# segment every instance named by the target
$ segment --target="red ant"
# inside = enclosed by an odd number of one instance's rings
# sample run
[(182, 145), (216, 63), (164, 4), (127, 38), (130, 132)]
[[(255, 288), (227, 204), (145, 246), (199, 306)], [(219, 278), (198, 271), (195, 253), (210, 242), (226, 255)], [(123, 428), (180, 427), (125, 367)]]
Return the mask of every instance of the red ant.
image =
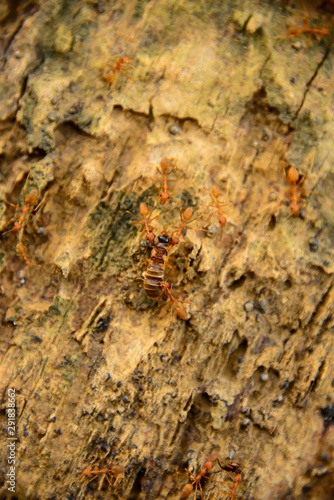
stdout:
[(6, 224), (3, 229), (4, 229), (13, 221), (15, 221), (11, 229), (7, 231), (1, 232), (2, 236), (11, 232), (15, 232), (16, 233), (20, 232), (19, 237), (19, 241), (16, 247), (17, 252), (19, 253), (27, 265), (32, 265), (27, 256), (27, 250), (22, 241), (24, 224), (25, 226), (27, 224), (27, 220), (29, 215), (34, 215), (33, 213), (38, 209), (44, 200), (44, 199), (34, 208), (33, 208), (37, 201), (39, 196), (37, 189), (32, 190), (26, 197), (26, 183), (23, 193), (23, 207), (18, 206), (6, 200), (4, 200), (7, 204), (21, 211), (22, 213), (11, 218)]
[(89, 477), (93, 474), (94, 475), (87, 483), (87, 484), (93, 480), (100, 474), (104, 474), (110, 486), (112, 486), (111, 482), (109, 478), (116, 477), (124, 473), (124, 467), (122, 466), (116, 465), (112, 465), (114, 461), (114, 459), (109, 466), (110, 467), (104, 468), (104, 466), (102, 456), (101, 457), (101, 462), (102, 468), (100, 469), (96, 469), (86, 468), (82, 473), (83, 476)]
[(31, 265), (31, 263), (28, 258), (27, 253), (27, 248), (20, 242), (19, 242), (16, 247), (16, 250), (21, 256), (25, 262), (25, 263), (27, 266)]
[(16, 220), (11, 229), (1, 234), (6, 234), (10, 232), (16, 232), (20, 231), (23, 227), (24, 222), (26, 222), (27, 215), (32, 215), (32, 212), (35, 212), (40, 206), (43, 200), (42, 200), (38, 206), (33, 209), (33, 206), (36, 202), (38, 198), (38, 190), (32, 190), (25, 198), (25, 189), (24, 192), (24, 206), (20, 207), (11, 203), (6, 200), (4, 200), (6, 203), (15, 208), (22, 211), (21, 215), (18, 215), (11, 218), (3, 228), (4, 230), (12, 221)]
[[(106, 63), (103, 67), (101, 73), (101, 78), (104, 78), (110, 86), (115, 81), (116, 75), (117, 72), (122, 73), (132, 78), (132, 76), (128, 67), (135, 69), (134, 66), (133, 66), (129, 64), (130, 62), (128, 58), (124, 56), (121, 56), (114, 64)], [(111, 71), (106, 74), (105, 73), (105, 69), (107, 66), (112, 67)]]
[(203, 215), (202, 214), (194, 219), (190, 220), (193, 214), (193, 210), (190, 206), (184, 210), (183, 215), (180, 207), (180, 216), (181, 222), (180, 226), (172, 226), (172, 228), (179, 228), (178, 231), (173, 231), (176, 232), (176, 236), (173, 236), (172, 239), (175, 245), (179, 242), (179, 238), (182, 234), (183, 229), (195, 229), (188, 226), (190, 225), (187, 224), (190, 224), (201, 217)]
[(186, 287), (181, 291), (174, 296), (172, 295), (171, 290), (172, 286), (168, 281), (163, 281), (159, 284), (162, 290), (162, 296), (165, 292), (171, 301), (171, 304), (169, 303), (163, 308), (162, 312), (166, 310), (171, 305), (171, 318), (170, 320), (169, 331), (171, 326), (174, 307), (176, 307), (177, 314), (181, 319), (185, 320), (189, 320), (189, 315), (184, 307), (178, 304), (183, 303), (191, 304), (193, 305), (202, 312), (206, 317), (211, 317), (206, 313), (198, 306), (192, 302), (188, 299), (184, 300), (177, 300), (178, 296), (185, 291)]
[(302, 195), (309, 192), (302, 188), (304, 183), (309, 176), (309, 175), (305, 176), (301, 175), (295, 167), (290, 166), (286, 172), (284, 169), (284, 173), (287, 180), (291, 185), (291, 190), (283, 192), (287, 194), (291, 193), (291, 196), (282, 201), (278, 206), (285, 204), (289, 200), (291, 200), (290, 205), (291, 210), (291, 214), (298, 217), (301, 207), (300, 203), (306, 203), (305, 199), (298, 196), (297, 192), (298, 188)]
[(318, 35), (323, 36), (329, 35), (329, 30), (326, 28), (310, 28), (308, 18), (306, 17), (304, 21), (304, 27), (302, 28), (297, 27), (293, 27), (288, 30), (288, 36), (297, 36), (301, 34), (306, 33), (310, 35), (312, 35), (317, 39), (318, 39)]
[[(162, 183), (159, 187), (159, 192), (158, 196), (160, 197), (160, 202), (163, 206), (166, 203), (170, 196), (170, 194), (168, 191), (168, 182), (177, 182), (177, 179), (167, 180), (169, 175), (176, 170), (176, 160), (172, 158), (163, 157), (160, 162), (160, 168), (155, 164), (150, 162), (155, 166), (162, 177)], [(160, 182), (161, 179), (153, 179), (153, 182)], [(174, 162), (174, 168), (172, 165)], [(168, 173), (168, 171), (171, 167), (171, 169)]]
[(157, 202), (156, 201), (150, 213), (148, 207), (146, 203), (140, 203), (139, 208), (139, 213), (143, 216), (142, 220), (127, 210), (123, 213), (128, 213), (137, 219), (137, 221), (130, 221), (131, 224), (138, 225), (143, 225), (144, 227), (139, 239), (141, 239), (142, 235), (146, 230), (146, 237), (150, 244), (154, 243), (155, 236), (152, 230), (155, 229), (150, 223), (159, 216), (159, 214), (152, 218), (152, 214), (156, 206)]
[(194, 476), (186, 467), (187, 474), (177, 473), (179, 474), (188, 476), (191, 482), (191, 483), (186, 484), (183, 488), (181, 492), (181, 499), (189, 497), (194, 490), (194, 484), (195, 486), (195, 494), (194, 498), (196, 499), (197, 489), (199, 488), (202, 500), (203, 500), (203, 492), (200, 480), (203, 478), (212, 479), (205, 475), (213, 468), (214, 462), (210, 461), (206, 461), (202, 466), (198, 475)]
[(218, 458), (217, 460), (219, 465), (222, 470), (233, 473), (234, 477), (230, 476), (233, 482), (233, 483), (232, 487), (228, 482), (226, 482), (229, 487), (230, 487), (231, 491), (229, 492), (223, 492), (223, 494), (228, 495), (229, 495), (229, 500), (233, 500), (235, 498), (244, 498), (243, 496), (237, 495), (236, 496), (235, 492), (242, 480), (241, 471), (241, 467), (239, 463), (237, 462), (230, 462), (226, 465), (221, 465), (221, 464)]
[(231, 203), (227, 203), (220, 201), (219, 200), (220, 192), (218, 187), (213, 185), (212, 189), (212, 193), (211, 193), (205, 189), (202, 190), (206, 191), (210, 196), (213, 204), (204, 205), (203, 207), (208, 209), (208, 208), (212, 207), (216, 209), (219, 216), (219, 223), (222, 228), (226, 225), (227, 219), (226, 214), (227, 216), (229, 215), (220, 208), (229, 205), (233, 204)]

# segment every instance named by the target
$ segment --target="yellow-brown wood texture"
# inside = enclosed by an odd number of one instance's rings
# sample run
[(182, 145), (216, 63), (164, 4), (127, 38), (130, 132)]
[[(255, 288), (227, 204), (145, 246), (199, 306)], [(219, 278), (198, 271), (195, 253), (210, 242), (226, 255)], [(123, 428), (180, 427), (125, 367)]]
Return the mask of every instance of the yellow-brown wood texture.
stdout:
[[(331, 499), (334, 485), (333, 321), (334, 225), (334, 95), (333, 2), (242, 0), (63, 0), (9, 1), (1, 5), (0, 142), (0, 278), (1, 498), (56, 500), (61, 499), (179, 499), (188, 478), (181, 475), (187, 467), (197, 475), (204, 460), (229, 457), (241, 464), (242, 478), (234, 499)], [(208, 191), (217, 185), (229, 216), (226, 226), (218, 229), (218, 216), (211, 206), (170, 252), (168, 277), (174, 295), (190, 284), (180, 298), (190, 300), (211, 317), (207, 317), (192, 304), (181, 303), (191, 317), (185, 322), (173, 310), (172, 323), (163, 298), (156, 303), (145, 296), (141, 279), (151, 252), (138, 242), (141, 230), (130, 224), (142, 201), (153, 206), (158, 193), (157, 166), (164, 156), (177, 159), (171, 198), (163, 207), (157, 203), (156, 235), (180, 224), (179, 207), (192, 206), (196, 218), (210, 202)], [(6, 412), (9, 389), (16, 389), (16, 493), (8, 492), (8, 416)], [(229, 499), (232, 483), (216, 462), (210, 480), (203, 479), (203, 500)], [(305, 177), (302, 210), (297, 218), (283, 201), (291, 188), (285, 175), (291, 164)], [(83, 470), (101, 468), (102, 463), (124, 466), (126, 472), (109, 481), (101, 474), (90, 482)], [(38, 202), (28, 208), (22, 230), (9, 232), (22, 210), (32, 189), (38, 190)], [(129, 58), (128, 72), (116, 72), (109, 85), (106, 80), (111, 64), (122, 56)], [(309, 29), (325, 28), (325, 33), (314, 37)], [(298, 35), (288, 34), (290, 28), (302, 30)]]

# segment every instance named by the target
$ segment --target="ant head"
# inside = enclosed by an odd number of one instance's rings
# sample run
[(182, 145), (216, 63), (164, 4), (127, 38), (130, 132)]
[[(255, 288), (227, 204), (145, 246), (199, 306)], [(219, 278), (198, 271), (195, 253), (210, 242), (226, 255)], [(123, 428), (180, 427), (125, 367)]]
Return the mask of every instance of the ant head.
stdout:
[(174, 235), (171, 239), (170, 245), (171, 244), (173, 246), (177, 245), (179, 242), (179, 238), (178, 238), (175, 236)]
[(154, 242), (155, 236), (153, 232), (148, 232), (146, 236), (146, 238), (149, 242), (151, 244), (155, 243)]
[(120, 58), (120, 63), (129, 64), (130, 61), (129, 60), (127, 57), (124, 56)]
[(91, 474), (91, 470), (90, 468), (86, 468), (82, 473), (82, 475), (89, 477)]
[(296, 183), (299, 179), (300, 176), (298, 171), (295, 167), (291, 166), (290, 166), (287, 172), (287, 176), (288, 180), (292, 182), (292, 183)]
[(225, 216), (220, 216), (219, 218), (219, 222), (220, 226), (224, 227), (226, 225), (227, 219)]
[(210, 461), (208, 461), (204, 463), (203, 466), (205, 469), (210, 470), (211, 470), (214, 464), (214, 462)]
[(166, 281), (162, 281), (160, 284), (160, 287), (164, 290), (166, 290), (170, 288), (170, 283)]
[(168, 192), (161, 192), (159, 196), (160, 196), (160, 202), (161, 204), (165, 204), (167, 200), (168, 200), (170, 196)]
[(298, 216), (300, 211), (300, 207), (297, 202), (292, 202), (291, 205), (291, 211), (292, 215), (294, 215)]
[(149, 213), (149, 209), (147, 205), (147, 204), (142, 202), (139, 206), (139, 210), (140, 214), (144, 216), (148, 214)]

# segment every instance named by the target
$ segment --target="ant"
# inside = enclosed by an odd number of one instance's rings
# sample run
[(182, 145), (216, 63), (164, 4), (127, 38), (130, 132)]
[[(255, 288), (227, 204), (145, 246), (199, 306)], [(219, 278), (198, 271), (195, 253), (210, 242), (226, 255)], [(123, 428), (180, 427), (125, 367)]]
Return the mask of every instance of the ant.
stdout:
[(166, 310), (171, 305), (171, 316), (170, 320), (169, 331), (171, 326), (174, 307), (176, 307), (177, 314), (181, 319), (185, 320), (189, 320), (189, 315), (186, 310), (180, 303), (186, 303), (194, 305), (198, 309), (206, 316), (209, 317), (211, 316), (206, 313), (198, 306), (192, 302), (188, 299), (184, 300), (177, 300), (177, 297), (186, 290), (187, 286), (181, 291), (174, 296), (171, 291), (172, 287), (170, 283), (166, 281), (161, 281), (160, 285), (162, 292), (160, 296), (165, 293), (170, 298), (171, 302), (166, 305), (163, 309), (162, 312)]
[(24, 260), (26, 265), (29, 266), (31, 265), (31, 263), (28, 258), (27, 253), (27, 248), (20, 242), (19, 242), (16, 247), (16, 249), (17, 253), (21, 255), (22, 259)]
[(230, 472), (234, 474), (234, 477), (230, 476), (231, 480), (233, 481), (233, 485), (232, 486), (227, 482), (226, 482), (232, 491), (228, 492), (223, 492), (223, 494), (228, 495), (229, 495), (229, 500), (233, 500), (235, 498), (244, 498), (243, 496), (237, 495), (236, 496), (235, 492), (241, 482), (242, 478), (241, 473), (241, 467), (239, 463), (237, 462), (230, 462), (226, 465), (221, 465), (221, 464), (218, 458), (217, 461), (221, 469), (227, 472)]
[(94, 476), (88, 480), (87, 484), (93, 480), (100, 474), (104, 474), (110, 486), (112, 486), (110, 479), (110, 478), (119, 476), (120, 475), (124, 473), (124, 467), (122, 466), (117, 465), (113, 465), (114, 459), (113, 460), (109, 466), (109, 467), (105, 468), (104, 466), (102, 457), (100, 452), (100, 457), (102, 469), (96, 469), (86, 468), (81, 474), (89, 478), (92, 474)]
[(205, 189), (202, 190), (206, 191), (210, 196), (213, 204), (208, 204), (203, 206), (203, 207), (208, 209), (208, 208), (212, 207), (216, 209), (219, 216), (219, 223), (221, 227), (225, 227), (227, 220), (226, 214), (228, 217), (228, 214), (222, 210), (221, 206), (222, 207), (233, 204), (231, 203), (227, 203), (220, 201), (219, 200), (220, 192), (218, 187), (213, 185), (211, 193)]
[[(132, 76), (130, 72), (129, 67), (135, 69), (134, 66), (133, 66), (129, 64), (130, 62), (128, 58), (124, 56), (121, 56), (114, 64), (106, 63), (103, 67), (101, 73), (101, 78), (105, 79), (109, 85), (112, 85), (115, 80), (117, 72), (122, 73), (131, 78), (132, 78)], [(105, 69), (107, 66), (111, 67), (111, 71), (106, 74), (105, 73)]]
[(16, 220), (13, 225), (11, 229), (1, 234), (6, 234), (10, 232), (16, 232), (20, 231), (23, 227), (24, 222), (26, 222), (27, 215), (33, 215), (32, 212), (35, 212), (40, 206), (43, 200), (36, 206), (38, 207), (33, 208), (38, 199), (38, 191), (34, 189), (26, 197), (25, 192), (26, 186), (23, 193), (24, 197), (23, 207), (18, 206), (6, 200), (4, 200), (7, 204), (21, 211), (21, 215), (17, 215), (11, 218), (7, 223), (2, 229), (5, 229), (12, 221)]
[(190, 225), (187, 224), (190, 224), (201, 217), (203, 215), (202, 214), (195, 218), (191, 220), (190, 220), (193, 214), (193, 208), (189, 207), (185, 209), (183, 213), (180, 207), (180, 216), (181, 222), (180, 226), (172, 226), (172, 228), (179, 228), (178, 231), (173, 231), (176, 232), (176, 236), (173, 236), (172, 239), (175, 245), (179, 242), (179, 238), (182, 234), (183, 237), (182, 231), (185, 229), (195, 229), (188, 226)]
[[(168, 180), (168, 176), (177, 169), (176, 163), (176, 159), (172, 158), (163, 157), (160, 162), (160, 168), (155, 164), (151, 162), (150, 163), (155, 166), (162, 177), (162, 183), (159, 187), (159, 193), (158, 195), (160, 199), (160, 204), (164, 205), (170, 197), (170, 193), (168, 191), (168, 182), (177, 182), (178, 179)], [(161, 179), (153, 179), (153, 182), (160, 182)], [(168, 171), (171, 167), (171, 169), (168, 173)], [(174, 163), (174, 168), (173, 166)]]
[[(36, 212), (43, 202), (45, 198), (43, 198), (39, 204), (34, 208), (34, 206), (38, 200), (39, 194), (36, 189), (32, 190), (26, 197), (26, 188), (27, 184), (26, 183), (23, 192), (23, 206), (21, 207), (14, 204), (6, 200), (4, 200), (7, 204), (21, 211), (21, 214), (13, 217), (7, 222), (1, 232), (1, 238), (2, 236), (11, 232), (18, 233), (18, 243), (16, 247), (17, 251), (21, 256), (27, 265), (31, 265), (27, 255), (27, 249), (22, 242), (24, 225), (27, 225), (27, 221), (29, 214), (30, 216), (34, 215), (33, 212)], [(9, 224), (14, 221), (15, 221), (11, 229), (7, 231), (3, 231)]]
[(283, 166), (285, 176), (287, 180), (291, 185), (291, 190), (283, 192), (287, 194), (291, 193), (291, 195), (281, 202), (278, 206), (285, 204), (288, 200), (292, 200), (290, 201), (291, 215), (298, 216), (301, 208), (300, 202), (306, 204), (306, 200), (297, 194), (299, 189), (301, 195), (309, 192), (302, 188), (304, 183), (309, 176), (309, 174), (306, 176), (301, 175), (295, 167), (290, 166), (286, 171)]
[(159, 214), (151, 218), (152, 214), (156, 206), (157, 202), (156, 201), (150, 213), (147, 203), (140, 203), (139, 208), (139, 213), (144, 218), (140, 219), (129, 211), (125, 211), (124, 213), (128, 213), (137, 219), (137, 221), (130, 221), (131, 224), (138, 225), (143, 225), (144, 228), (139, 238), (140, 240), (146, 230), (146, 237), (151, 245), (154, 243), (155, 236), (152, 230), (155, 229), (150, 223), (159, 216)]
[(294, 27), (290, 28), (287, 32), (288, 36), (297, 36), (301, 34), (306, 33), (315, 37), (315, 39), (318, 39), (318, 35), (323, 36), (329, 35), (329, 30), (326, 28), (310, 28), (309, 25), (308, 17), (307, 16), (304, 20), (304, 27), (300, 28), (298, 27)]
[(197, 489), (199, 488), (202, 500), (203, 500), (203, 492), (200, 480), (201, 481), (202, 478), (206, 478), (212, 480), (212, 479), (205, 475), (213, 468), (214, 462), (210, 461), (206, 461), (202, 466), (198, 475), (194, 476), (186, 467), (187, 474), (183, 474), (179, 472), (177, 473), (181, 475), (185, 475), (189, 478), (191, 482), (186, 484), (183, 488), (181, 492), (181, 499), (186, 498), (190, 496), (194, 489), (195, 484), (195, 494), (194, 498), (196, 499)]

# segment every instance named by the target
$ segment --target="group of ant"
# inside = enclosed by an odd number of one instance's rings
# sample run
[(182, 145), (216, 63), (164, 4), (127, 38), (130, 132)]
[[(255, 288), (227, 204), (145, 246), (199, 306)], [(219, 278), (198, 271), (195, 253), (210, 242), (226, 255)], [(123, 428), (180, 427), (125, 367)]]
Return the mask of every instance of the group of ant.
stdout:
[[(151, 254), (144, 276), (144, 289), (147, 296), (154, 300), (164, 297), (170, 300), (164, 310), (171, 306), (171, 325), (174, 308), (181, 319), (187, 320), (189, 316), (183, 304), (192, 304), (206, 316), (210, 316), (191, 301), (178, 299), (185, 289), (175, 295), (172, 292), (172, 284), (164, 278), (165, 269), (168, 264), (171, 249), (179, 244), (180, 238), (184, 236), (185, 230), (193, 230), (190, 224), (204, 216), (208, 210), (214, 209), (213, 216), (217, 215), (219, 226), (224, 227), (227, 222), (227, 215), (222, 208), (230, 204), (220, 200), (220, 193), (217, 186), (213, 186), (211, 192), (205, 190), (210, 196), (210, 202), (200, 207), (201, 213), (193, 218), (193, 208), (175, 207), (171, 209), (179, 208), (180, 216), (180, 226), (172, 226), (173, 232), (162, 231), (158, 236), (154, 232), (156, 228), (151, 223), (160, 216), (153, 214), (158, 202), (163, 206), (169, 200), (172, 192), (168, 183), (178, 181), (169, 177), (176, 169), (176, 161), (172, 158), (163, 157), (159, 165), (154, 165), (161, 177), (157, 180), (159, 184), (159, 191), (157, 200), (150, 211), (147, 203), (140, 203), (139, 208), (140, 218), (128, 211), (136, 220), (130, 223), (143, 227), (141, 236), (146, 232), (146, 239), (151, 250)], [(212, 472), (215, 461), (206, 461), (201, 467), (199, 472), (196, 476), (186, 468), (186, 474), (177, 472), (188, 477), (188, 481), (182, 489), (180, 498), (188, 498), (193, 492), (195, 500), (198, 490), (203, 500), (202, 479), (206, 479), (215, 483), (228, 485), (230, 492), (221, 492), (231, 500), (244, 497), (235, 493), (241, 482), (241, 467), (239, 463), (231, 461), (225, 466), (216, 459), (221, 471), (228, 472), (230, 481), (218, 481), (207, 475)], [(37, 204), (39, 194), (37, 190), (33, 189), (26, 195), (27, 182), (23, 191), (23, 205), (19, 206), (4, 200), (9, 205), (15, 208), (19, 213), (10, 218), (0, 231), (2, 237), (11, 232), (17, 234), (17, 241), (16, 250), (27, 266), (31, 265), (26, 247), (23, 242), (24, 229), (28, 222), (41, 205), (43, 200)], [(304, 183), (308, 176), (302, 176), (295, 167), (291, 166), (284, 171), (286, 179), (291, 186), (288, 196), (280, 204), (290, 203), (291, 215), (298, 216), (302, 207), (306, 202), (305, 196), (307, 192), (303, 187)], [(111, 64), (107, 63), (102, 69), (101, 78), (105, 79), (109, 85), (113, 85), (118, 74), (123, 74), (132, 79), (130, 60), (123, 55), (116, 62)], [(125, 467), (112, 463), (105, 468), (101, 457), (101, 468), (86, 468), (82, 473), (90, 482), (100, 475), (104, 475), (111, 486), (111, 478), (116, 478), (125, 473)], [(295, 36), (305, 33), (316, 37), (329, 35), (329, 31), (325, 28), (316, 29), (309, 27), (306, 21), (303, 28), (289, 28), (287, 36)], [(11, 223), (12, 227), (8, 230), (4, 231)]]
[[(4, 199), (4, 202), (19, 211), (19, 214), (12, 217), (2, 228), (0, 232), (1, 239), (10, 232), (17, 233), (17, 240), (16, 251), (22, 258), (27, 266), (32, 265), (28, 257), (28, 252), (26, 247), (23, 242), (24, 229), (28, 222), (29, 217), (33, 216), (43, 202), (44, 199), (36, 206), (39, 196), (37, 189), (34, 189), (26, 195), (27, 181), (23, 190), (23, 206), (18, 206)], [(12, 222), (13, 224), (10, 230), (4, 231)]]
[[(161, 214), (153, 215), (159, 201), (162, 206), (171, 198), (172, 193), (169, 183), (178, 181), (178, 179), (169, 179), (170, 175), (176, 170), (176, 159), (163, 157), (159, 166), (153, 163), (161, 177), (157, 179), (152, 179), (153, 184), (158, 182), (158, 196), (151, 211), (146, 203), (140, 203), (139, 208), (140, 218), (127, 210), (126, 212), (136, 219), (129, 222), (143, 228), (139, 238), (146, 232), (146, 241), (152, 255), (147, 262), (147, 268), (143, 276), (144, 290), (148, 298), (157, 301), (161, 298), (169, 300), (168, 304), (164, 307), (163, 312), (171, 307), (169, 331), (170, 330), (174, 309), (181, 319), (186, 320), (190, 318), (183, 304), (192, 304), (206, 316), (211, 317), (193, 302), (188, 299), (182, 301), (178, 297), (187, 289), (185, 288), (174, 296), (172, 292), (173, 285), (165, 279), (165, 271), (170, 257), (172, 249), (178, 245), (181, 237), (185, 240), (185, 230), (211, 231), (204, 228), (194, 228), (191, 224), (205, 215), (209, 211), (213, 210), (210, 220), (217, 215), (220, 228), (225, 227), (229, 215), (222, 209), (232, 203), (226, 203), (220, 199), (220, 192), (217, 186), (213, 186), (211, 192), (202, 188), (210, 197), (210, 202), (198, 207), (200, 214), (193, 218), (193, 207), (182, 207), (178, 204), (166, 212), (167, 214), (178, 207), (180, 214), (180, 222), (178, 226), (171, 226), (169, 231), (163, 230), (158, 236), (155, 231), (156, 229), (152, 224)], [(290, 190), (285, 192), (287, 196), (278, 206), (290, 202), (291, 215), (298, 216), (306, 201), (305, 197), (308, 192), (302, 187), (308, 176), (301, 175), (295, 167), (289, 166), (284, 172), (287, 180), (291, 186)]]
[[(180, 498), (187, 498), (194, 492), (195, 494), (193, 498), (196, 500), (198, 489), (200, 492), (201, 500), (203, 500), (203, 492), (201, 483), (201, 479), (204, 478), (217, 484), (226, 485), (230, 488), (230, 492), (220, 492), (221, 495), (228, 495), (228, 500), (232, 500), (235, 498), (244, 498), (243, 496), (235, 493), (242, 480), (241, 471), (241, 467), (239, 463), (234, 461), (222, 465), (218, 458), (214, 461), (207, 461), (202, 465), (197, 477), (186, 468), (186, 474), (180, 473), (177, 474), (185, 475), (189, 478), (190, 482), (183, 487)], [(212, 469), (216, 460), (220, 468), (219, 472), (223, 471), (228, 473), (229, 477), (229, 481), (218, 481), (206, 475), (210, 472), (213, 473)]]
[[(113, 58), (112, 62), (108, 62), (103, 65), (100, 75), (101, 79), (105, 80), (110, 87), (115, 83), (117, 75), (123, 75), (129, 78), (134, 79), (130, 71), (135, 69), (133, 65), (131, 65), (128, 57), (122, 56), (117, 59), (117, 56)], [(314, 37), (317, 41), (321, 37), (330, 35), (329, 29), (324, 27), (313, 28), (309, 26), (309, 20), (307, 14), (305, 14), (304, 19), (303, 26), (295, 26), (288, 29), (286, 35), (281, 38), (294, 37), (306, 34), (310, 37)]]
[[(168, 259), (172, 248), (179, 244), (180, 238), (184, 238), (185, 230), (198, 230), (211, 232), (203, 228), (197, 229), (192, 227), (191, 224), (205, 215), (209, 209), (214, 211), (212, 217), (218, 215), (218, 223), (221, 228), (226, 226), (228, 215), (222, 208), (232, 203), (226, 203), (220, 199), (220, 192), (217, 186), (213, 186), (211, 192), (201, 188), (210, 196), (210, 202), (197, 208), (202, 211), (198, 216), (193, 218), (193, 211), (191, 207), (183, 208), (176, 206), (167, 212), (167, 213), (179, 207), (180, 217), (180, 225), (171, 227), (171, 232), (163, 231), (157, 236), (154, 232), (156, 228), (151, 223), (160, 216), (153, 214), (158, 202), (163, 206), (170, 198), (172, 193), (169, 183), (179, 181), (175, 179), (169, 179), (170, 175), (176, 170), (176, 159), (163, 157), (159, 165), (154, 165), (161, 177), (157, 179), (153, 179), (152, 182), (159, 182), (158, 197), (151, 211), (146, 203), (141, 203), (138, 208), (141, 218), (127, 211), (126, 212), (133, 216), (136, 220), (130, 223), (143, 227), (140, 237), (145, 233), (147, 242), (151, 250), (151, 257), (148, 261), (148, 265), (144, 277), (144, 289), (147, 296), (155, 301), (164, 296), (170, 299), (171, 307), (171, 320), (175, 308), (179, 317), (185, 320), (189, 317), (182, 303), (194, 304), (204, 315), (210, 316), (191, 301), (177, 299), (185, 289), (173, 296), (172, 286), (164, 277), (165, 269), (168, 265)], [(24, 230), (30, 219), (43, 203), (44, 198), (37, 204), (39, 196), (37, 189), (32, 190), (26, 195), (29, 174), (23, 190), (23, 204), (19, 206), (12, 203), (5, 199), (3, 201), (10, 206), (14, 207), (18, 213), (8, 220), (0, 231), (1, 240), (9, 233), (17, 233), (16, 251), (22, 258), (27, 266), (31, 265), (27, 249), (23, 242)], [(290, 190), (284, 193), (289, 195), (277, 206), (290, 202), (291, 215), (298, 216), (302, 207), (306, 204), (305, 195), (309, 192), (302, 187), (309, 175), (300, 174), (295, 167), (289, 166), (284, 172), (286, 178), (291, 186)], [(11, 224), (11, 228), (4, 231)]]
[(217, 187), (213, 185), (212, 192), (206, 191), (211, 199), (209, 203), (200, 207), (201, 213), (193, 218), (193, 207), (182, 207), (178, 205), (170, 209), (167, 214), (178, 207), (180, 215), (180, 224), (176, 226), (171, 226), (170, 231), (164, 230), (158, 235), (153, 231), (157, 230), (152, 224), (161, 214), (153, 215), (159, 201), (162, 206), (170, 199), (172, 192), (168, 183), (179, 181), (176, 179), (169, 179), (170, 175), (176, 170), (176, 159), (163, 157), (160, 162), (160, 166), (153, 164), (161, 177), (157, 179), (152, 179), (152, 183), (159, 182), (158, 195), (151, 211), (146, 203), (142, 203), (138, 206), (141, 218), (128, 211), (125, 211), (137, 220), (130, 220), (131, 224), (144, 227), (139, 238), (146, 232), (146, 240), (151, 252), (151, 256), (147, 264), (147, 268), (144, 274), (144, 290), (148, 298), (156, 301), (163, 297), (170, 300), (163, 310), (164, 311), (171, 305), (170, 328), (174, 309), (179, 317), (184, 320), (189, 319), (189, 315), (182, 304), (192, 304), (206, 316), (211, 317), (193, 302), (188, 299), (182, 300), (178, 298), (186, 289), (185, 288), (174, 296), (172, 292), (172, 284), (164, 278), (165, 270), (168, 265), (171, 249), (179, 244), (181, 236), (185, 240), (185, 230), (207, 230), (202, 228), (196, 229), (190, 225), (202, 217), (209, 210), (214, 209), (214, 215), (218, 213), (218, 220), (221, 227), (225, 226), (228, 215), (223, 211), (223, 207), (230, 204), (220, 200), (220, 193)]
[[(186, 476), (189, 482), (184, 485), (181, 491), (180, 499), (188, 498), (194, 492), (194, 500), (196, 500), (198, 491), (200, 492), (201, 500), (203, 500), (203, 491), (201, 481), (202, 479), (206, 479), (220, 485), (226, 485), (231, 490), (221, 492), (222, 495), (228, 495), (228, 500), (232, 500), (238, 498), (245, 498), (241, 495), (236, 494), (236, 491), (242, 480), (241, 471), (241, 467), (239, 463), (235, 461), (230, 461), (226, 464), (222, 464), (217, 457), (214, 461), (208, 460), (201, 466), (199, 473), (195, 475), (187, 468), (185, 469), (186, 473), (177, 472), (178, 475)], [(100, 475), (104, 475), (106, 478), (110, 486), (112, 486), (112, 479), (116, 479), (125, 473), (125, 469), (124, 466), (114, 465), (114, 458), (109, 466), (105, 467), (101, 455), (101, 468), (86, 468), (82, 473), (82, 475), (89, 479), (86, 484), (92, 481)], [(213, 468), (216, 461), (220, 469), (221, 470), (215, 472), (224, 472), (228, 473), (229, 480), (219, 481), (207, 475), (209, 473), (214, 473)]]
[[(0, 238), (11, 232), (18, 233), (18, 239), (16, 250), (27, 265), (31, 265), (26, 247), (23, 243), (23, 232), (28, 220), (40, 206), (42, 202), (35, 206), (39, 196), (39, 192), (35, 189), (25, 196), (26, 183), (23, 194), (23, 206), (18, 206), (4, 199), (5, 203), (14, 207), (21, 213), (11, 218), (0, 231)], [(143, 218), (136, 223), (144, 225), (147, 235), (147, 239), (153, 247), (155, 253), (152, 257), (153, 263), (162, 258), (166, 263), (165, 252), (173, 245), (184, 229), (190, 229), (189, 224), (201, 216), (191, 220), (192, 214), (192, 209), (187, 207), (181, 216), (181, 222), (176, 236), (172, 237), (172, 241), (167, 244), (163, 235), (157, 236), (163, 240), (158, 243), (154, 243), (155, 239), (154, 233), (150, 227), (150, 222), (158, 216), (151, 218), (152, 210), (150, 213), (146, 204), (142, 203), (139, 207), (139, 211)], [(306, 202), (304, 196), (306, 192), (302, 187), (308, 176), (301, 175), (296, 168), (291, 166), (285, 173), (286, 179), (291, 185), (291, 196), (285, 199), (281, 204), (291, 200), (291, 215), (299, 215), (301, 204)], [(111, 86), (115, 83), (117, 76), (122, 74), (129, 78), (133, 79), (131, 72), (135, 68), (131, 65), (128, 57), (122, 56), (116, 60), (105, 63), (102, 68), (100, 77)], [(311, 28), (306, 14), (303, 26), (290, 28), (287, 32), (288, 37), (306, 34), (317, 39), (321, 36), (326, 36), (330, 34), (328, 28)], [(158, 282), (153, 278), (154, 299), (156, 299), (156, 292), (160, 287), (163, 293), (167, 294), (176, 309), (179, 316), (184, 319), (187, 315), (183, 306), (178, 305), (181, 301), (171, 294), (171, 286), (166, 282), (162, 285), (162, 279)], [(165, 157), (160, 164), (161, 170), (157, 167), (163, 179), (163, 184), (160, 191), (160, 201), (163, 205), (170, 196), (168, 189), (167, 179), (174, 169), (169, 171), (171, 161)], [(227, 205), (219, 200), (219, 189), (214, 185), (210, 194), (212, 205), (207, 205), (215, 208), (219, 216), (219, 226), (225, 226), (227, 218), (221, 207)], [(149, 287), (152, 274), (152, 267), (147, 270), (147, 283)], [(2, 231), (14, 221), (15, 221), (11, 229)], [(161, 249), (161, 245), (165, 245), (165, 249)], [(298, 190), (302, 195), (298, 197)], [(144, 285), (146, 293), (148, 288)]]

